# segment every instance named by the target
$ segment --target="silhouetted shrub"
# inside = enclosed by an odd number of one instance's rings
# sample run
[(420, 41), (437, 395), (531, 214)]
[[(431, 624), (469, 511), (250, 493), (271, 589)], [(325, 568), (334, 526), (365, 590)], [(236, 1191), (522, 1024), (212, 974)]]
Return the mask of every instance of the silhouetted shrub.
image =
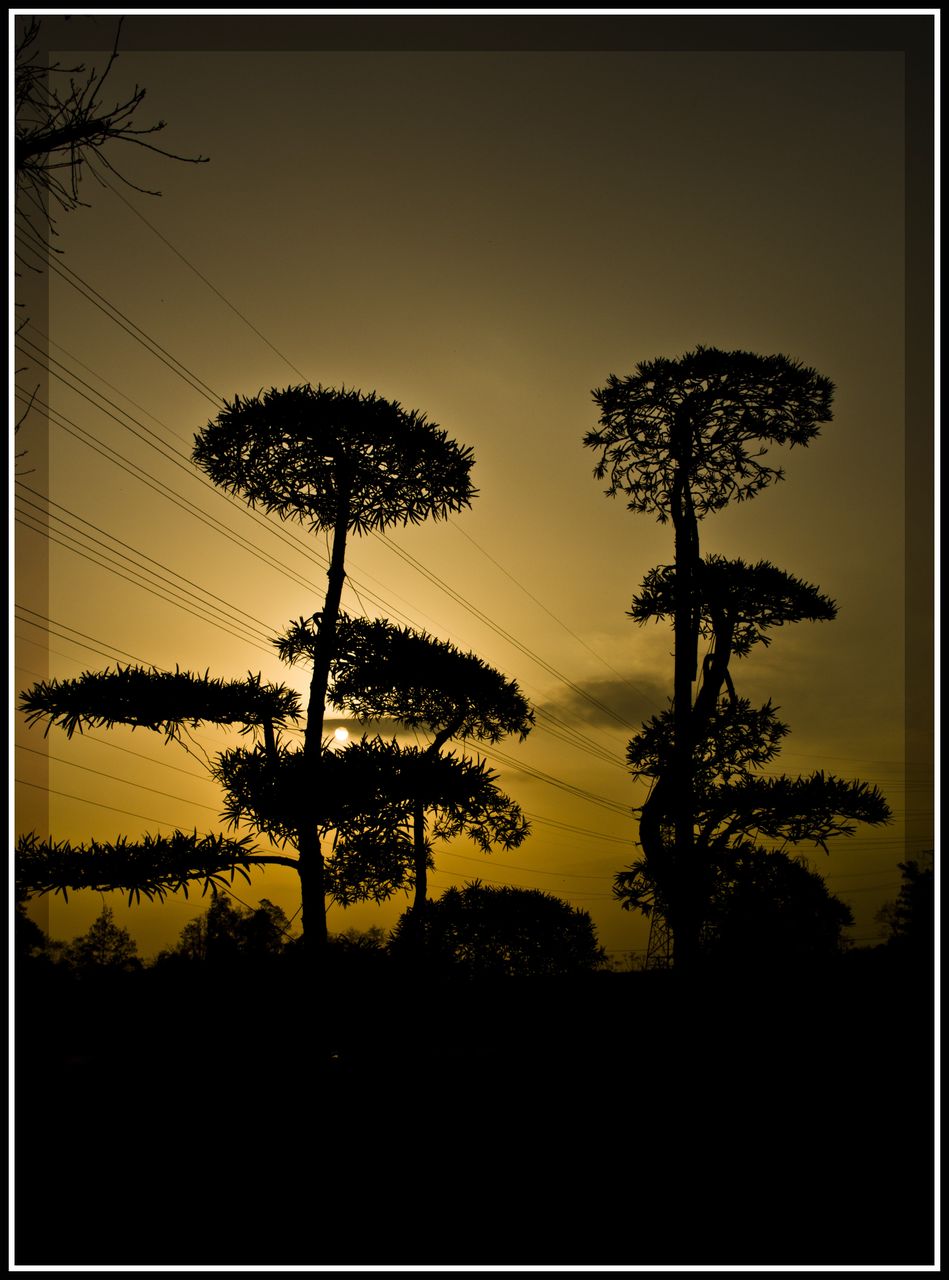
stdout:
[(850, 908), (828, 890), (822, 877), (798, 859), (777, 851), (756, 850), (732, 856), (722, 870), (708, 909), (708, 917), (700, 942), (705, 960), (744, 967), (765, 966), (772, 968), (827, 961), (840, 956), (845, 946), (843, 930), (854, 923)]
[[(568, 975), (593, 970), (605, 962), (605, 953), (598, 945), (590, 914), (544, 891), (504, 887), (493, 888), (476, 881), (461, 888), (450, 888), (439, 899), (425, 903), (421, 918), (420, 953), (428, 966), (474, 977), (497, 975), (527, 977)], [(410, 957), (414, 952), (413, 924), (408, 911), (400, 919), (390, 939), (390, 951), (397, 957)]]

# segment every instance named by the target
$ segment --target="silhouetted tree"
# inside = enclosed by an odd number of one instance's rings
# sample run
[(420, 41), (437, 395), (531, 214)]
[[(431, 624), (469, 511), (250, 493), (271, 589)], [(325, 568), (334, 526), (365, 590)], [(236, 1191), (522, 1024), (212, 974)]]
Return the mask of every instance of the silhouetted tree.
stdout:
[(42, 958), (47, 959), (50, 946), (50, 939), (43, 929), (26, 913), (24, 902), (18, 901), (15, 908), (14, 931), (14, 958), (20, 962)]
[[(336, 647), (336, 629), (345, 574), (345, 554), (348, 535), (380, 532), (391, 526), (447, 517), (469, 505), (474, 493), (470, 478), (473, 456), (422, 415), (369, 393), (304, 386), (269, 391), (254, 399), (236, 398), (196, 439), (193, 457), (215, 484), (279, 516), (331, 534), (327, 592), (320, 611), (312, 616), (317, 625), (303, 747), (307, 796), (319, 796), (327, 753), (322, 742), (328, 679)], [(326, 941), (323, 855), (321, 850), (318, 809), (304, 804), (296, 834), (305, 931), (308, 923), (317, 944)]]
[(919, 860), (911, 859), (897, 864), (903, 881), (896, 901), (887, 903), (879, 911), (876, 918), (887, 930), (886, 945), (896, 953), (925, 962), (931, 962), (934, 955), (935, 911), (933, 866), (924, 867)]
[[(300, 877), (304, 928), (317, 948), (326, 941), (325, 872), (321, 841), (332, 831), (340, 848), (370, 873), (359, 893), (377, 899), (391, 894), (409, 842), (406, 794), (398, 790), (411, 768), (383, 745), (365, 740), (337, 753), (322, 740), (327, 684), (334, 654), (348, 535), (444, 516), (469, 504), (475, 492), (470, 481), (472, 454), (419, 414), (376, 396), (306, 385), (233, 402), (196, 439), (194, 458), (216, 484), (280, 515), (332, 533), (328, 586), (321, 611), (313, 615), (312, 669), (302, 751), (288, 748), (280, 731), (300, 717), (299, 699), (282, 686), (263, 685), (258, 675), (229, 683), (184, 672), (164, 673), (136, 668), (86, 674), (77, 681), (43, 682), (20, 696), (31, 724), (42, 719), (71, 733), (88, 725), (128, 724), (157, 730), (176, 741), (184, 728), (202, 723), (233, 724), (258, 737), (254, 747), (221, 753), (213, 774), (227, 788), (226, 813), (234, 826), (243, 821), (296, 850), (297, 857), (257, 851), (242, 840), (177, 832), (172, 836), (85, 846), (25, 837), (18, 844), (18, 875), (26, 893), (85, 887), (121, 887), (133, 895), (162, 895), (196, 881), (208, 884), (269, 863), (292, 867)], [(438, 802), (457, 816), (464, 788), (459, 784), (460, 761), (446, 761), (438, 778)], [(503, 824), (504, 814), (491, 815), (486, 797), (492, 778), (467, 767), (467, 804), (474, 805), (481, 786), (483, 826)], [(344, 887), (351, 901), (356, 891), (351, 882)]]
[(267, 899), (261, 899), (257, 910), (237, 907), (225, 893), (213, 892), (212, 901), (206, 911), (183, 926), (176, 946), (169, 951), (160, 953), (158, 960), (175, 958), (206, 963), (226, 964), (241, 959), (258, 959), (280, 955), (291, 940), (288, 920), (283, 910)]
[(669, 767), (671, 779), (665, 791), (666, 816), (675, 826), (673, 849), (680, 874), (674, 900), (670, 906), (677, 965), (688, 966), (695, 958), (703, 910), (701, 876), (694, 848), (692, 685), (697, 678), (698, 582), (701, 566), (697, 521), (731, 503), (750, 499), (784, 473), (762, 462), (769, 444), (807, 445), (831, 417), (832, 382), (782, 355), (765, 356), (700, 346), (677, 360), (662, 358), (637, 365), (635, 374), (621, 379), (614, 374), (593, 396), (601, 412), (598, 430), (588, 432), (583, 443), (600, 451), (595, 476), (609, 479), (608, 496), (625, 493), (630, 511), (655, 514), (660, 523), (672, 519), (675, 535), (675, 594), (674, 755)]
[(77, 937), (64, 948), (63, 959), (77, 969), (92, 969), (127, 970), (140, 968), (141, 963), (137, 954), (137, 946), (129, 931), (115, 924), (111, 907), (105, 906), (86, 934)]
[[(561, 976), (590, 971), (605, 963), (605, 952), (599, 947), (590, 914), (540, 890), (484, 886), (477, 880), (460, 888), (449, 888), (439, 899), (426, 901), (420, 913), (426, 954), (435, 964), (468, 977), (508, 976), (525, 977)], [(390, 937), (390, 950), (397, 956), (413, 945), (418, 924), (412, 911), (404, 913)]]

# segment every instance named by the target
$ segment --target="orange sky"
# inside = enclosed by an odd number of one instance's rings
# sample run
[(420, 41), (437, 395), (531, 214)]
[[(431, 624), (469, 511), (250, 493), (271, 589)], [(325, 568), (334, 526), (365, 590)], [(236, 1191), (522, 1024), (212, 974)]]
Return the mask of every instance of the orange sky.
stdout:
[[(40, 351), (49, 352), (51, 420), (34, 408), (20, 430), (13, 688), (129, 660), (235, 676), (254, 670), (305, 690), (305, 672), (281, 667), (266, 638), (322, 602), (326, 543), (214, 492), (187, 459), (193, 437), (223, 398), (303, 381), (371, 390), (421, 410), (474, 452), (478, 499), (461, 517), (351, 543), (344, 608), (410, 622), (479, 655), (516, 680), (541, 714), (530, 738), (485, 753), (535, 826), (519, 851), (486, 857), (465, 841), (437, 853), (432, 892), (472, 878), (549, 890), (588, 910), (614, 959), (645, 948), (647, 924), (611, 901), (612, 876), (635, 857), (631, 807), (642, 799), (622, 765), (626, 740), (671, 690), (671, 632), (637, 628), (624, 614), (646, 570), (672, 559), (671, 531), (605, 497), (581, 438), (597, 421), (590, 390), (658, 355), (677, 356), (698, 344), (790, 354), (836, 382), (835, 417), (812, 447), (782, 457), (787, 479), (749, 503), (702, 522), (702, 550), (773, 562), (836, 598), (838, 621), (787, 628), (733, 671), (741, 694), (776, 703), (792, 729), (777, 767), (793, 774), (818, 768), (879, 783), (897, 816), (892, 826), (813, 851), (812, 863), (855, 911), (857, 940), (875, 936), (874, 912), (898, 891), (897, 861), (932, 847), (932, 767), (918, 746), (904, 769), (904, 286), (904, 65), (898, 52), (320, 51), (225, 52), (187, 47), (170, 17), (165, 51), (136, 51), (145, 30), (134, 17), (125, 25), (113, 93), (145, 85), (142, 121), (168, 120), (159, 142), (172, 151), (210, 156), (208, 165), (182, 165), (130, 148), (110, 156), (130, 181), (163, 191), (161, 199), (83, 181), (88, 207), (60, 217), (52, 272), (20, 280), (30, 318), (15, 360), (27, 391), (43, 381)], [(199, 758), (142, 731), (43, 736), (14, 716), (15, 834), (32, 829), (77, 840), (183, 827), (220, 831), (220, 795)], [(116, 913), (147, 955), (172, 943), (201, 900), (128, 908), (113, 894)], [(102, 907), (97, 893), (52, 904), (47, 927), (61, 939), (82, 932)], [(246, 903), (267, 895), (292, 915), (299, 904), (294, 874), (275, 870), (234, 888)], [(401, 896), (385, 907), (332, 908), (329, 929), (391, 925), (407, 904)], [(83, 20), (110, 43), (115, 19)], [(208, 730), (195, 736), (210, 753), (219, 739)]]

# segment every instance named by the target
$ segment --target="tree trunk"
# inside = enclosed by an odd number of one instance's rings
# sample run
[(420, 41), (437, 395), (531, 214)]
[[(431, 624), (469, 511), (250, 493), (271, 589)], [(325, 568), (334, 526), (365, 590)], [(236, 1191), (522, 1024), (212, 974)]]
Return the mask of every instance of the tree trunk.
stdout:
[[(344, 565), (349, 519), (349, 492), (341, 483), (339, 493), (339, 504), (328, 571), (328, 587), (320, 620), (311, 677), (303, 751), (307, 767), (308, 783), (318, 806), (323, 749), (322, 741), (329, 673), (335, 649), (336, 627), (345, 575)], [(305, 953), (314, 960), (325, 950), (327, 935), (323, 857), (315, 812), (298, 830), (301, 889), (301, 911)]]
[(413, 901), (405, 920), (409, 956), (411, 964), (420, 970), (424, 948), (424, 920), (423, 916), (427, 895), (427, 851), (425, 837), (425, 808), (423, 799), (416, 799), (413, 809), (414, 863), (415, 881)]
[[(427, 848), (425, 838), (425, 801), (420, 797), (415, 800), (413, 817), (415, 887), (413, 902), (406, 923), (409, 927), (412, 950), (417, 960), (421, 955), (424, 936), (423, 912), (427, 898)], [(435, 731), (433, 740), (424, 752), (424, 757), (433, 757), (438, 755), (442, 747), (461, 727), (464, 722), (464, 714), (459, 714), (448, 724)]]
[(427, 851), (425, 837), (425, 821), (424, 802), (420, 799), (415, 802), (413, 818), (414, 822), (414, 851), (415, 885), (412, 913), (419, 921), (427, 898)]
[(673, 807), (675, 828), (674, 875), (678, 923), (673, 928), (674, 966), (683, 969), (693, 968), (696, 959), (701, 921), (695, 862), (694, 833), (692, 686), (697, 674), (697, 633), (696, 592), (699, 549), (697, 523), (692, 502), (689, 479), (692, 461), (691, 423), (683, 416), (677, 450), (677, 471), (673, 486), (671, 509), (675, 532), (675, 565), (673, 749)]

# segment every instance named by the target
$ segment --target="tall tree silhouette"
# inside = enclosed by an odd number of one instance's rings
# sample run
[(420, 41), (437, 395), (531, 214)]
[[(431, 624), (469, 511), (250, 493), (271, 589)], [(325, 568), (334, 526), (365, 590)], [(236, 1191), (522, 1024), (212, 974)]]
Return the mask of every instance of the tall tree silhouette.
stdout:
[[(534, 724), (533, 712), (517, 685), (472, 653), (464, 653), (451, 644), (381, 619), (347, 619), (343, 627), (331, 677), (332, 704), (364, 721), (390, 717), (406, 727), (426, 729), (432, 736), (416, 770), (419, 786), (413, 802), (414, 889), (413, 918), (418, 917), (426, 900), (431, 845), (426, 836), (426, 764), (432, 765), (444, 746), (453, 739), (495, 742), (514, 732), (523, 740)], [(493, 803), (476, 802), (458, 812), (462, 826), (443, 810), (438, 810), (433, 835), (445, 837), (467, 829), (484, 849), (492, 835), (503, 848), (516, 847), (527, 833), (529, 827), (513, 803), (499, 791)], [(491, 830), (475, 816), (491, 811), (496, 816)], [(477, 792), (491, 800), (482, 783)], [(471, 771), (470, 776), (481, 781), (483, 773)], [(431, 769), (433, 782), (438, 776), (438, 768)]]
[(692, 686), (697, 676), (698, 605), (696, 591), (701, 562), (697, 521), (731, 503), (749, 500), (784, 473), (764, 462), (768, 444), (807, 445), (819, 432), (819, 424), (831, 420), (832, 382), (784, 355), (766, 356), (699, 346), (679, 359), (662, 358), (637, 364), (635, 374), (622, 378), (611, 373), (605, 386), (592, 393), (600, 412), (599, 429), (588, 432), (583, 443), (600, 452), (594, 475), (608, 479), (607, 495), (625, 494), (630, 511), (654, 514), (660, 523), (673, 522), (675, 593), (673, 620), (675, 638), (673, 755), (667, 809), (675, 824), (674, 855), (680, 874), (673, 915), (676, 963), (688, 967), (695, 959), (703, 907), (701, 885), (694, 849)]
[[(327, 591), (320, 610), (312, 616), (318, 626), (306, 714), (303, 751), (308, 795), (319, 795), (325, 753), (322, 740), (328, 678), (336, 644), (336, 629), (344, 580), (347, 537), (448, 515), (469, 505), (475, 492), (470, 479), (473, 455), (421, 414), (372, 394), (304, 385), (266, 392), (254, 399), (236, 398), (196, 439), (193, 458), (217, 486), (242, 497), (247, 503), (332, 535)], [(316, 811), (304, 809), (296, 832), (305, 930), (308, 924), (318, 943), (326, 943), (323, 860)]]
[[(321, 840), (331, 831), (374, 877), (359, 890), (366, 896), (387, 897), (396, 881), (390, 871), (405, 863), (407, 803), (398, 789), (405, 780), (382, 745), (366, 741), (334, 754), (323, 741), (327, 683), (334, 652), (348, 535), (444, 516), (469, 504), (475, 492), (470, 481), (472, 454), (423, 417), (375, 395), (305, 385), (233, 402), (196, 439), (194, 458), (217, 484), (270, 511), (332, 533), (328, 586), (320, 611), (312, 615), (311, 676), (302, 751), (287, 748), (280, 731), (301, 717), (299, 696), (281, 686), (263, 685), (259, 676), (228, 682), (194, 675), (133, 668), (86, 674), (78, 680), (43, 682), (20, 696), (31, 723), (43, 720), (72, 734), (86, 726), (122, 723), (154, 729), (174, 741), (186, 727), (205, 722), (236, 725), (257, 739), (253, 747), (221, 753), (214, 772), (227, 791), (225, 812), (234, 825), (248, 819), (256, 830), (296, 848), (296, 857), (255, 850), (247, 837), (234, 841), (185, 833), (88, 846), (23, 837), (18, 846), (17, 872), (23, 893), (85, 887), (124, 888), (133, 896), (166, 894), (196, 881), (210, 886), (254, 866), (291, 866), (301, 878), (302, 918), (312, 953), (326, 943), (325, 878)], [(443, 778), (442, 791), (451, 792), (451, 782)]]

